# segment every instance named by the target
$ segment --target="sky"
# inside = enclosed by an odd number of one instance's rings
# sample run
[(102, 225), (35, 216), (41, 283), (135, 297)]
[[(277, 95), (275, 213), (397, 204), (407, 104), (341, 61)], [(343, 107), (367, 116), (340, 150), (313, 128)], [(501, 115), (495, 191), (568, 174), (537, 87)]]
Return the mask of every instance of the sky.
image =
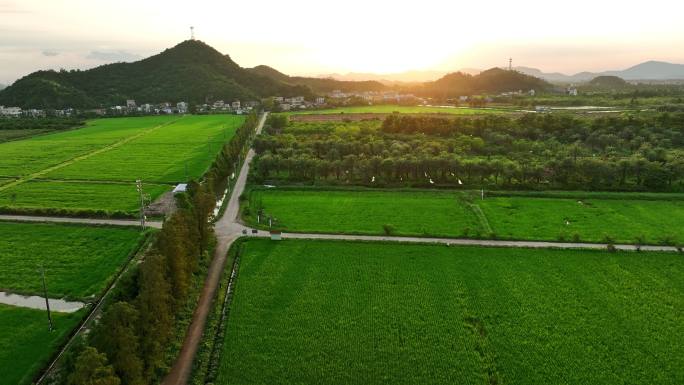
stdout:
[(160, 52), (190, 37), (190, 26), (194, 26), (196, 37), (224, 53), (245, 68), (265, 63), (288, 74), (305, 75), (358, 72), (393, 73), (414, 70), (454, 71), (463, 68), (487, 68), (507, 65), (509, 56), (515, 65), (538, 68), (544, 71), (569, 73), (623, 69), (647, 60), (657, 60), (684, 63), (684, 1), (664, 0), (637, 1), (575, 0), (571, 1), (501, 0), (480, 1), (438, 0), (407, 1), (403, 0), (261, 0), (257, 1), (95, 0), (0, 0), (0, 83), (9, 84), (22, 76), (40, 69), (84, 69), (115, 61), (134, 61)]

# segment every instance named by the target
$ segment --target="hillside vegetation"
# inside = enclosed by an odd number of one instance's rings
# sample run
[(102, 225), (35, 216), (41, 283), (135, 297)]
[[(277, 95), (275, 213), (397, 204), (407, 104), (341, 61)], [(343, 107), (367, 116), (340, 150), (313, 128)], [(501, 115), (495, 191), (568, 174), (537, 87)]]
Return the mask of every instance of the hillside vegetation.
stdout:
[(234, 99), (247, 100), (277, 94), (286, 96), (301, 95), (310, 95), (311, 91), (304, 87), (285, 84), (243, 69), (228, 57), (200, 41), (188, 40), (149, 58), (131, 63), (118, 63), (108, 64), (84, 71), (39, 71), (24, 77), (0, 93), (0, 105), (15, 105), (23, 108), (36, 107), (46, 108), (93, 107), (122, 104), (128, 99), (151, 103), (185, 101), (196, 103), (204, 102), (206, 98), (230, 100)]
[(248, 69), (249, 71), (287, 84), (294, 85), (305, 86), (310, 88), (315, 92), (330, 92), (334, 90), (340, 90), (346, 92), (381, 91), (388, 89), (388, 87), (381, 83), (373, 80), (363, 81), (342, 81), (330, 78), (321, 78), (294, 76), (289, 76), (280, 72), (273, 68), (263, 65)]
[(539, 91), (544, 91), (552, 88), (551, 84), (541, 79), (515, 71), (509, 71), (498, 68), (493, 68), (475, 75), (472, 75), (461, 72), (457, 72), (449, 74), (433, 82), (427, 82), (412, 90), (419, 95), (438, 97), (452, 97), (477, 94), (482, 93), (492, 93), (516, 91), (528, 91), (532, 89)]

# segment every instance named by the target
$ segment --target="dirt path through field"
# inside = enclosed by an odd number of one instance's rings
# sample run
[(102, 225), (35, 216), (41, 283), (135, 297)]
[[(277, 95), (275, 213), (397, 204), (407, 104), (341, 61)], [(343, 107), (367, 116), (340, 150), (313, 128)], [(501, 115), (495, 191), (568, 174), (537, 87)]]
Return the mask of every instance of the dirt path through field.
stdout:
[(22, 177), (21, 177), (14, 181), (0, 186), (0, 192), (31, 180), (36, 179), (53, 171), (63, 168), (79, 161), (87, 159), (91, 157), (111, 150), (119, 147), (131, 141), (155, 131), (160, 128), (175, 123), (184, 117), (180, 117), (150, 128), (146, 129), (139, 133), (125, 138), (119, 141), (109, 145), (75, 157), (55, 165)]

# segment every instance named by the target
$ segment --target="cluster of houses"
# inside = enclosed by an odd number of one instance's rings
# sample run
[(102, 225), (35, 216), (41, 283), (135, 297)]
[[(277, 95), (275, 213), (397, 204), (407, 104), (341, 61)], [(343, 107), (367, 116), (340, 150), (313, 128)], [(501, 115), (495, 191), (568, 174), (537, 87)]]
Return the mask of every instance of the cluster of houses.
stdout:
[(89, 112), (93, 112), (98, 115), (146, 115), (177, 114), (183, 114), (188, 112), (188, 103), (182, 101), (175, 104), (167, 102), (153, 104), (147, 103), (139, 105), (133, 100), (131, 99), (126, 101), (126, 105), (119, 105), (103, 108), (88, 110)]
[(243, 103), (239, 99), (231, 102), (226, 102), (222, 100), (217, 100), (211, 104), (207, 103), (196, 106), (195, 110), (199, 113), (234, 113), (239, 115), (243, 114), (248, 113), (258, 106), (260, 102), (254, 101), (248, 101)]
[(419, 98), (412, 94), (404, 94), (394, 91), (375, 91), (353, 92), (343, 92), (339, 90), (335, 90), (328, 94), (328, 97), (340, 100), (358, 98), (370, 103), (387, 104), (396, 103), (415, 102), (419, 103), (423, 101), (421, 98)]
[(61, 117), (66, 116), (70, 116), (74, 114), (75, 110), (70, 108), (64, 109), (53, 110), (31, 109), (23, 109), (19, 107), (6, 107), (0, 105), (0, 117), (11, 118), (26, 117), (37, 118), (49, 116), (57, 116)]
[[(57, 110), (23, 109), (19, 107), (10, 107), (0, 106), (0, 117), (16, 118), (21, 117), (31, 117), (36, 118), (50, 116), (69, 116), (79, 113), (92, 114), (101, 116), (146, 115), (185, 114), (189, 112), (189, 104), (183, 101), (173, 104), (168, 102), (153, 104), (147, 103), (139, 105), (133, 100), (127, 100), (125, 105), (117, 105), (104, 108), (100, 108), (81, 110), (77, 111), (71, 108)], [(195, 112), (202, 113), (228, 113), (243, 114), (248, 113), (260, 104), (259, 102), (253, 101), (242, 103), (238, 100), (228, 103), (220, 100), (210, 104), (196, 105)]]
[(313, 102), (305, 100), (303, 96), (288, 97), (277, 96), (272, 99), (275, 107), (282, 111), (287, 111), (301, 109), (313, 108), (320, 107), (325, 105), (325, 97), (316, 97)]

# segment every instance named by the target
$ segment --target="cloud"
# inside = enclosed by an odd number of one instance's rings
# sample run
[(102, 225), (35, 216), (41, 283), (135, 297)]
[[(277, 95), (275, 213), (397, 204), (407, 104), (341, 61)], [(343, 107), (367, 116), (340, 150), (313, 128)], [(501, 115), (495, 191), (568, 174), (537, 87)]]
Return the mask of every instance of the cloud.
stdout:
[(120, 50), (118, 51), (92, 51), (85, 57), (88, 59), (101, 61), (112, 62), (117, 62), (134, 61), (143, 58), (139, 55), (124, 51)]
[(47, 57), (51, 57), (58, 56), (59, 54), (59, 53), (54, 51), (48, 50), (44, 50), (43, 52), (42, 50), (42, 55)]

